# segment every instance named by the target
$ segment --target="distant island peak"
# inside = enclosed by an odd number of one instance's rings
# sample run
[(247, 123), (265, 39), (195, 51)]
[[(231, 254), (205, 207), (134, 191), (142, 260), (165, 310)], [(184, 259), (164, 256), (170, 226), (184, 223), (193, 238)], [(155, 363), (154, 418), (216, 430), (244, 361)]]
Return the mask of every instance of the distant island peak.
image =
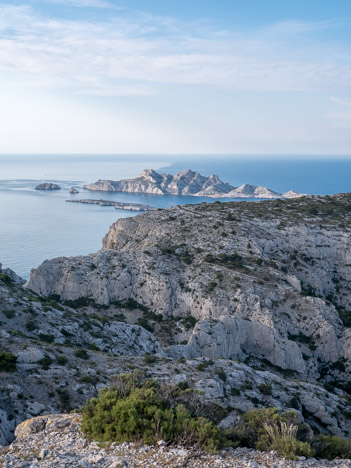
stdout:
[(187, 169), (173, 175), (165, 173), (161, 174), (150, 168), (143, 170), (139, 176), (133, 179), (124, 179), (117, 181), (100, 179), (96, 182), (85, 185), (85, 189), (93, 191), (138, 193), (161, 195), (192, 196), (216, 198), (274, 199), (281, 198), (297, 198), (305, 195), (291, 190), (284, 193), (280, 193), (263, 186), (257, 186), (245, 183), (238, 187), (235, 187), (226, 182), (223, 182), (217, 175), (203, 176), (198, 172)]

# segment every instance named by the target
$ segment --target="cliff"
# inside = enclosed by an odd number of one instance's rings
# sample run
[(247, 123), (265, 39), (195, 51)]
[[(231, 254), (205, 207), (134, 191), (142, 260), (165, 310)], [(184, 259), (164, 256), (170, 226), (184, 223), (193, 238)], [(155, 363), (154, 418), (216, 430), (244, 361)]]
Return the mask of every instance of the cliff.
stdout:
[(264, 406), (295, 409), (308, 424), (321, 432), (350, 436), (350, 384), (350, 300), (349, 289), (351, 261), (351, 195), (246, 203), (220, 203), (183, 206), (150, 212), (114, 223), (103, 241), (103, 249), (92, 255), (46, 261), (32, 273), (25, 290), (21, 287), (21, 279), (8, 271), (0, 271), (0, 348), (15, 359), (15, 367), (2, 356), (0, 392), (0, 445), (12, 440), (15, 426), (28, 417), (77, 408), (109, 382), (112, 375), (138, 368), (150, 376), (176, 383), (185, 382), (202, 392), (203, 398), (226, 408), (227, 414), (221, 423), (224, 427), (249, 408)]
[(213, 358), (238, 359), (243, 361), (250, 358), (265, 359), (283, 369), (291, 369), (309, 377), (346, 380), (350, 380), (351, 335), (349, 326), (351, 304), (348, 292), (351, 270), (350, 232), (348, 223), (350, 195), (332, 197), (246, 204), (236, 203), (182, 206), (117, 221), (103, 240), (103, 250), (91, 256), (75, 258), (62, 258), (44, 262), (38, 269), (33, 271), (27, 287), (42, 295), (57, 295), (64, 300), (75, 300), (84, 297), (106, 305), (131, 299), (167, 319), (193, 316), (197, 323), (191, 335), (180, 335), (168, 353), (188, 357), (207, 356)]
[[(189, 363), (206, 358), (222, 363), (229, 375), (235, 375), (232, 385), (239, 381), (244, 382), (249, 372), (254, 372), (253, 387), (257, 393), (258, 372), (268, 372), (270, 382), (273, 374), (279, 377), (289, 397), (284, 400), (274, 392), (274, 404), (287, 405), (298, 394), (296, 405), (308, 418), (311, 414), (315, 425), (348, 434), (350, 422), (342, 422), (341, 410), (331, 413), (329, 404), (315, 398), (324, 398), (323, 385), (338, 392), (334, 387), (350, 390), (351, 323), (349, 285), (351, 272), (351, 197), (348, 193), (329, 197), (318, 197), (250, 203), (221, 203), (179, 206), (165, 210), (152, 212), (115, 222), (103, 240), (103, 249), (92, 255), (73, 258), (59, 258), (45, 262), (33, 272), (26, 287), (43, 296), (53, 296), (61, 301), (90, 302), (92, 308), (102, 308), (107, 315), (122, 313), (128, 324), (140, 323), (154, 334), (167, 356), (174, 360), (183, 359)], [(206, 394), (220, 395), (223, 385), (213, 375), (210, 367), (204, 371), (213, 384), (199, 384)], [(290, 386), (294, 379), (299, 379), (307, 390)], [(241, 393), (240, 406), (246, 408), (248, 395)], [(240, 362), (237, 372), (230, 371), (234, 359)], [(225, 402), (236, 408), (235, 403), (227, 397)]]
[(221, 198), (266, 198), (270, 199), (283, 198), (294, 198), (302, 195), (292, 191), (281, 194), (264, 187), (245, 184), (239, 187), (234, 187), (220, 180), (218, 176), (214, 175), (207, 177), (202, 176), (198, 172), (194, 172), (189, 169), (174, 175), (166, 174), (159, 174), (155, 171), (151, 169), (145, 169), (137, 178), (117, 181), (107, 180), (98, 180), (97, 182), (85, 185), (84, 188), (89, 190), (96, 191), (143, 193), (161, 195), (182, 195)]

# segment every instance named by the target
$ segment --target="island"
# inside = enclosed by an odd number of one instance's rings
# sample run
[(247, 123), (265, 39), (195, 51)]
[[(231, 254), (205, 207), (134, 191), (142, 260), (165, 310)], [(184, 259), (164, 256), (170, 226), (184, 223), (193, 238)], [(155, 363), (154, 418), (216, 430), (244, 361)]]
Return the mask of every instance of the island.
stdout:
[(41, 183), (35, 187), (35, 190), (60, 190), (61, 188), (60, 186), (54, 183)]
[(66, 200), (66, 202), (75, 203), (89, 204), (93, 204), (101, 206), (113, 206), (117, 209), (120, 210), (139, 211), (141, 212), (154, 210), (157, 209), (149, 205), (144, 204), (130, 203), (119, 202), (106, 200), (86, 199), (81, 199), (77, 200)]
[(76, 189), (77, 188), (71, 187), (69, 191), (70, 194), (76, 194), (80, 192)]
[(248, 184), (244, 184), (238, 187), (232, 186), (226, 182), (221, 181), (217, 175), (203, 176), (198, 172), (194, 172), (189, 169), (179, 172), (174, 175), (168, 174), (160, 174), (152, 169), (145, 169), (137, 178), (131, 179), (125, 179), (117, 181), (99, 179), (97, 182), (88, 184), (84, 186), (85, 189), (93, 191), (140, 193), (163, 195), (191, 196), (217, 198), (228, 198), (235, 199), (239, 198), (248, 199), (290, 199), (305, 196), (292, 190), (284, 193), (279, 193), (263, 186), (257, 186)]

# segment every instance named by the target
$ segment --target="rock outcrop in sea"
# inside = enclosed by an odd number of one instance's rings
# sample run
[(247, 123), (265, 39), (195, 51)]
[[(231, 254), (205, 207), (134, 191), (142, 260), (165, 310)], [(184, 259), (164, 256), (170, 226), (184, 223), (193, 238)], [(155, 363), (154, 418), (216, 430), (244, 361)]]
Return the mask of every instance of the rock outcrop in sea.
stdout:
[(96, 191), (143, 193), (162, 195), (181, 195), (218, 198), (252, 198), (263, 199), (296, 198), (304, 195), (291, 191), (282, 194), (274, 191), (262, 186), (256, 186), (248, 184), (244, 184), (239, 187), (234, 187), (227, 183), (220, 180), (218, 176), (212, 175), (205, 177), (189, 169), (174, 175), (166, 174), (160, 174), (151, 169), (145, 169), (136, 179), (126, 179), (118, 181), (106, 180), (98, 180), (97, 182), (85, 185), (84, 188), (89, 190)]
[(49, 190), (47, 191), (56, 190), (60, 190), (61, 188), (60, 186), (54, 183), (41, 183), (35, 187), (35, 190)]
[(69, 191), (70, 194), (76, 194), (80, 192), (76, 189), (77, 188), (71, 187)]
[(108, 200), (104, 200), (100, 199), (101, 200), (91, 199), (78, 199), (80, 200), (74, 199), (76, 200), (66, 200), (66, 202), (74, 203), (89, 204), (93, 204), (101, 206), (113, 206), (115, 209), (119, 210), (138, 211), (142, 212), (143, 211), (151, 211), (157, 209), (147, 204), (142, 204), (127, 202), (120, 202)]

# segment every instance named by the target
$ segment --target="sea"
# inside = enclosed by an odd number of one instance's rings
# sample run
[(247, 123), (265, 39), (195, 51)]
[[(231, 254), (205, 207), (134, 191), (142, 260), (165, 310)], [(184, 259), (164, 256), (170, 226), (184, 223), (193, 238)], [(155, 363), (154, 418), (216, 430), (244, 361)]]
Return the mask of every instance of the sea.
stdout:
[[(84, 255), (101, 249), (102, 239), (115, 219), (136, 216), (135, 212), (117, 210), (113, 207), (106, 207), (65, 202), (70, 199), (89, 198), (148, 204), (158, 208), (165, 208), (179, 204), (189, 204), (205, 202), (212, 203), (217, 199), (201, 197), (148, 195), (119, 193), (91, 192), (83, 189), (83, 185), (101, 179), (119, 180), (138, 176), (143, 169), (148, 168), (173, 174), (189, 168), (206, 176), (216, 174), (224, 181), (236, 186), (246, 183), (265, 186), (281, 193), (292, 189), (298, 192), (324, 195), (351, 191), (351, 156), (255, 155), (129, 155), (29, 155), (0, 155), (0, 262), (4, 268), (8, 267), (27, 280), (31, 270), (47, 259), (62, 256)], [(55, 182), (63, 188), (58, 191), (36, 191), (35, 186), (42, 182)], [(71, 185), (81, 192), (75, 195), (68, 194)]]

